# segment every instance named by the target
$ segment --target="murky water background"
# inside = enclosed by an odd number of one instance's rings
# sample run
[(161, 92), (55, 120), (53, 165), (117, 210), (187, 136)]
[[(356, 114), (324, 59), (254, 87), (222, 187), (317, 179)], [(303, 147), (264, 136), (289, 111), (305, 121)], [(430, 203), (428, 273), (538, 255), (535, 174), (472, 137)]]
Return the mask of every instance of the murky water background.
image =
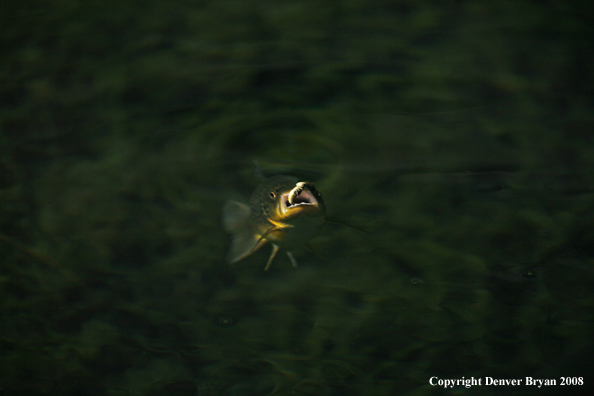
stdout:
[[(169, 1), (5, 2), (1, 3), (0, 122), (0, 393), (6, 395), (364, 395), (565, 394), (587, 390), (593, 383), (594, 292), (593, 225), (594, 190), (592, 6), (587, 2), (475, 1), (447, 2), (423, 1)], [(245, 200), (258, 183), (257, 168), (268, 175), (290, 173), (315, 182), (332, 217), (371, 230), (371, 234), (330, 224), (312, 244), (317, 252), (295, 251), (300, 267), (294, 270), (283, 254), (266, 273), (267, 248), (232, 266), (223, 261), (229, 241), (219, 222), (224, 199)], [(430, 385), (430, 378), (524, 379), (522, 386), (442, 387)], [(525, 377), (556, 380), (558, 385), (539, 388), (525, 385)], [(582, 378), (584, 385), (560, 386), (561, 377)]]

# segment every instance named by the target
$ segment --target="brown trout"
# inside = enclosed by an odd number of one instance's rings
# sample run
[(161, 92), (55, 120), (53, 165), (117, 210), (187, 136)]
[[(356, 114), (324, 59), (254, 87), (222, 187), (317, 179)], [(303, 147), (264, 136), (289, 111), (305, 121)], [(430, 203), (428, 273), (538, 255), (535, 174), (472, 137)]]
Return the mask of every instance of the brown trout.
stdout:
[(227, 256), (227, 260), (232, 263), (236, 262), (250, 255), (269, 241), (274, 247), (264, 270), (268, 270), (275, 256), (280, 248), (284, 248), (293, 266), (297, 266), (296, 260), (289, 249), (306, 243), (319, 233), (325, 221), (325, 208), (321, 196), (310, 182), (300, 182), (297, 178), (290, 176), (276, 176), (264, 180), (256, 189), (252, 195), (248, 205), (234, 201), (227, 201), (223, 209), (223, 223), (225, 230), (233, 236), (230, 250)]

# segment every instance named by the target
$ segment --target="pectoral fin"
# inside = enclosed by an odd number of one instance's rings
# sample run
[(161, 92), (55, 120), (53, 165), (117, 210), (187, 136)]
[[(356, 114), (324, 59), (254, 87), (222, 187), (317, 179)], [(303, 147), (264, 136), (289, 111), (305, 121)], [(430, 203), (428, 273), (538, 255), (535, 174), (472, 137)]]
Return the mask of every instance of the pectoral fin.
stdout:
[[(274, 244), (273, 245), (273, 249), (270, 256), (268, 261), (264, 269), (266, 271), (268, 270), (271, 265), (272, 262), (277, 253), (280, 249), (280, 247)], [(293, 267), (297, 268), (298, 265), (296, 260), (292, 253), (290, 251), (286, 251), (287, 254), (290, 260)]]
[(291, 262), (293, 268), (297, 268), (298, 266), (297, 262), (293, 254), (289, 251), (286, 252)]
[(234, 233), (239, 231), (242, 229), (248, 228), (248, 224), (250, 209), (248, 205), (232, 200), (228, 200), (223, 207), (222, 218), (223, 225), (225, 230), (230, 233)]
[(222, 220), (225, 230), (231, 234), (232, 238), (231, 246), (226, 258), (228, 262), (233, 263), (239, 261), (252, 253), (261, 247), (267, 241), (257, 238), (249, 224), (249, 217), (250, 209), (248, 205), (234, 201), (227, 201), (223, 208)]
[(279, 246), (273, 244), (273, 249), (270, 256), (268, 261), (264, 269), (264, 271), (267, 271), (271, 265), (272, 262), (274, 258), (279, 250)]

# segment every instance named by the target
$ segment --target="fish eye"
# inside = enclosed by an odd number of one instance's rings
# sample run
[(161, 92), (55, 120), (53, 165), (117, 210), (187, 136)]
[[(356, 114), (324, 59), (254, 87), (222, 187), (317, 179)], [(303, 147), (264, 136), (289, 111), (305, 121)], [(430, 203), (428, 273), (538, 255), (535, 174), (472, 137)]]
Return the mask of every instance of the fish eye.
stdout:
[(276, 196), (275, 192), (274, 191), (270, 191), (269, 195), (271, 199), (272, 198), (275, 198)]

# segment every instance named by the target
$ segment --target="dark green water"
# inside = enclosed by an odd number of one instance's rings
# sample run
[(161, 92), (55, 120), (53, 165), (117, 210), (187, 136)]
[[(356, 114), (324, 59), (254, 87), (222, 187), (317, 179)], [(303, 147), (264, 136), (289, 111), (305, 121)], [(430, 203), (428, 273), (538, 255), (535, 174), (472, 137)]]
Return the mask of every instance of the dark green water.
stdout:
[[(574, 395), (592, 388), (594, 339), (594, 177), (593, 12), (590, 2), (480, 1), (219, 1), (7, 1), (0, 3), (0, 313), (0, 395), (345, 395)], [(316, 183), (332, 217), (372, 230), (371, 234), (331, 224), (311, 243), (317, 252), (294, 251), (301, 267), (294, 269), (285, 255), (279, 255), (268, 272), (263, 271), (269, 247), (232, 266), (223, 261), (229, 242), (219, 220), (225, 199), (245, 200), (258, 183), (257, 166), (266, 174), (293, 174)], [(432, 381), (473, 378), (483, 383), (469, 388), (433, 386)], [(557, 382), (546, 386), (526, 385), (527, 377)], [(489, 379), (522, 381), (516, 385), (492, 385)]]

